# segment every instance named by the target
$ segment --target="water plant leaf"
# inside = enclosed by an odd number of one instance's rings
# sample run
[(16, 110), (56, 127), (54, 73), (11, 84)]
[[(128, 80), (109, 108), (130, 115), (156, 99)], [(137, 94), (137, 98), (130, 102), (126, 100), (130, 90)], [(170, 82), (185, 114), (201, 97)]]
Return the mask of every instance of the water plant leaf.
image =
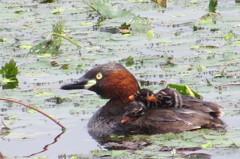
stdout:
[(44, 58), (52, 57), (51, 56), (51, 54), (47, 53), (41, 55), (37, 55), (37, 57)]
[(208, 8), (208, 11), (211, 12), (215, 13), (216, 12), (216, 8), (218, 3), (218, 0), (210, 0)]
[[(64, 31), (63, 29), (64, 27), (65, 21), (61, 21), (58, 23), (53, 25), (53, 32), (49, 34), (47, 40), (45, 40), (34, 46), (30, 49), (28, 53), (31, 54), (51, 54), (49, 55), (55, 54), (59, 54), (60, 52), (60, 48), (62, 43), (62, 39), (66, 39), (67, 40), (73, 44), (80, 48), (80, 45), (79, 45), (75, 42), (70, 39), (61, 33), (65, 32)], [(53, 38), (50, 38), (51, 37)]]
[(60, 9), (55, 9), (50, 12), (53, 14), (58, 14), (66, 10), (64, 9), (58, 8)]
[(201, 95), (191, 89), (189, 86), (185, 85), (172, 84), (168, 84), (167, 88), (168, 87), (173, 88), (180, 92), (182, 95), (189, 95), (199, 99), (203, 98), (202, 97)]
[[(53, 25), (53, 32), (50, 34), (48, 35), (50, 36), (52, 35), (52, 38), (45, 40), (34, 46), (30, 49), (28, 53), (31, 54), (58, 54), (62, 43), (62, 38), (59, 36), (56, 35), (61, 34), (63, 33), (64, 23), (66, 22), (62, 21), (58, 23)], [(56, 33), (57, 34), (52, 34), (54, 33)]]
[(15, 82), (15, 80), (6, 78), (0, 78), (0, 83), (4, 83)]
[(18, 46), (23, 49), (31, 49), (32, 47), (32, 46), (27, 44), (23, 44), (23, 45)]
[(213, 146), (212, 142), (208, 142), (206, 143), (201, 145), (201, 146), (203, 149), (206, 148), (212, 148)]
[(174, 41), (168, 40), (162, 40), (158, 42), (161, 44), (172, 43)]
[(227, 40), (227, 41), (232, 39), (234, 36), (233, 32), (231, 31), (225, 35), (225, 40)]
[(5, 42), (7, 39), (8, 38), (0, 38), (0, 42)]
[(125, 10), (115, 6), (114, 7), (111, 0), (89, 0), (84, 2), (92, 9), (98, 13), (101, 17), (101, 19), (110, 19), (120, 17), (126, 17), (132, 15), (134, 15), (129, 11)]
[[(62, 34), (64, 30), (65, 21), (61, 21), (53, 25), (53, 33)], [(58, 39), (61, 37), (53, 35), (54, 39)]]
[(147, 36), (152, 37), (154, 37), (154, 31), (152, 30), (148, 30), (150, 31), (147, 31), (146, 35), (147, 33)]
[(201, 47), (199, 45), (195, 45), (190, 48), (192, 49), (199, 49)]
[(51, 39), (49, 40), (48, 40), (41, 42), (38, 44), (34, 46), (29, 50), (29, 54), (58, 54), (59, 52), (60, 47), (62, 42), (62, 40), (58, 39)]
[(83, 22), (80, 22), (80, 25), (84, 26), (93, 25), (93, 22), (87, 21)]
[(125, 63), (126, 66), (130, 66), (134, 64), (134, 58), (131, 56), (130, 56), (126, 58), (121, 60), (120, 62)]
[(35, 114), (37, 112), (34, 110), (30, 109), (26, 111), (30, 114)]
[(10, 61), (3, 66), (2, 66), (0, 70), (0, 74), (4, 77), (8, 78), (12, 77), (16, 77), (16, 76), (18, 73), (18, 66), (17, 66), (15, 61), (13, 60), (15, 59), (11, 59)]
[(213, 18), (209, 16), (206, 16), (205, 18), (200, 21), (200, 23), (205, 24), (213, 24)]
[(107, 19), (114, 19), (114, 20), (118, 19), (120, 24), (119, 23), (119, 27), (124, 23), (130, 25), (131, 30), (133, 30), (137, 32), (144, 32), (150, 29), (150, 23), (147, 18), (145, 18), (138, 16), (127, 10), (123, 9), (120, 8), (113, 5), (111, 0), (89, 0), (84, 2), (92, 9), (98, 13), (101, 17), (99, 23), (99, 24), (103, 21)]
[(94, 150), (96, 151), (92, 151), (92, 153), (94, 156), (103, 157), (108, 157), (106, 156), (111, 157), (117, 157), (122, 156), (127, 154), (127, 152), (125, 151), (120, 150), (116, 151), (104, 151)]

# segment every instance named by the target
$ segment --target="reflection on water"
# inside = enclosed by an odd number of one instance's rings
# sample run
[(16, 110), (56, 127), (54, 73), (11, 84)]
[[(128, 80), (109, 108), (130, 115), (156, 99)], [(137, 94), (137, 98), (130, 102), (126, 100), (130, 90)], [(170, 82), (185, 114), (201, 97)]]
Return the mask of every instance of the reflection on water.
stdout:
[[(66, 133), (56, 134), (62, 131), (58, 127), (54, 126), (50, 128), (49, 124), (34, 126), (30, 129), (26, 129), (24, 130), (26, 134), (27, 138), (23, 139), (16, 139), (12, 140), (7, 137), (0, 138), (0, 143), (1, 141), (0, 148), (1, 152), (6, 156), (13, 157), (19, 157), (36, 155), (37, 156), (47, 156), (50, 158), (56, 158), (60, 155), (65, 154), (88, 154), (92, 150), (99, 149), (98, 143), (94, 141), (91, 137), (87, 132), (86, 124), (87, 126), (87, 121), (80, 121), (77, 119), (68, 119), (70, 120), (63, 124), (67, 127)], [(19, 131), (16, 129), (11, 132), (14, 135), (21, 135)], [(31, 137), (31, 133), (34, 134), (37, 132), (36, 138)]]
[(56, 144), (61, 136), (67, 131), (63, 130), (62, 131), (62, 132), (55, 137), (53, 142), (44, 146), (42, 151), (37, 152), (27, 156), (25, 157), (31, 157), (36, 155), (47, 151), (51, 145)]

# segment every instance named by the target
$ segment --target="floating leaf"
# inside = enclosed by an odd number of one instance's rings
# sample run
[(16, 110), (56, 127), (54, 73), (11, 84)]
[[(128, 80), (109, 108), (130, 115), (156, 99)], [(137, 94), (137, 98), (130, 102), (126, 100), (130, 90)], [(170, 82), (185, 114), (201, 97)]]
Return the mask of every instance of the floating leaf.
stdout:
[(186, 94), (191, 96), (195, 97), (195, 95), (193, 91), (186, 85), (185, 86)]
[(205, 149), (206, 148), (212, 148), (213, 146), (212, 142), (208, 142), (206, 143), (201, 145), (201, 148)]
[(27, 44), (24, 44), (19, 46), (21, 49), (31, 49), (32, 47), (32, 46)]
[(213, 19), (210, 17), (205, 17), (205, 19), (201, 20), (200, 23), (205, 24), (213, 24)]
[(44, 100), (47, 102), (50, 102), (56, 104), (60, 104), (64, 102), (67, 102), (72, 101), (66, 98), (58, 97), (52, 97)]
[(183, 17), (187, 15), (181, 14), (177, 15), (172, 15), (172, 17), (175, 17), (173, 18), (178, 17)]
[(69, 64), (64, 64), (59, 68), (64, 69), (69, 69)]
[(15, 80), (6, 78), (0, 78), (0, 82), (3, 83), (15, 82)]
[(188, 76), (192, 74), (187, 73), (181, 73), (178, 75), (183, 76)]
[(131, 35), (132, 34), (123, 34), (123, 36), (127, 37)]
[[(54, 37), (51, 39), (49, 39), (39, 43), (31, 48), (28, 53), (31, 54), (58, 54), (62, 43), (62, 38), (60, 36), (56, 35), (57, 34), (62, 34), (65, 22), (63, 21), (62, 21), (58, 23), (53, 25), (53, 32), (48, 36), (52, 35)], [(52, 33), (56, 33), (55, 35)]]
[(54, 54), (58, 54), (61, 52), (59, 51), (62, 43), (62, 39), (66, 39), (67, 40), (78, 47), (80, 47), (80, 45), (79, 45), (70, 39), (68, 38), (64, 35), (62, 35), (65, 22), (63, 21), (62, 21), (58, 23), (53, 25), (53, 32), (49, 34), (50, 35), (47, 37), (53, 36), (49, 40), (49, 38), (46, 39), (48, 40), (43, 41), (36, 45), (31, 48), (28, 53), (31, 54), (50, 54), (50, 55)]
[(89, 25), (93, 25), (93, 22), (85, 21), (87, 22), (80, 22), (80, 25), (85, 26)]
[(40, 43), (34, 46), (30, 49), (28, 53), (31, 54), (58, 54), (59, 52), (60, 47), (62, 42), (63, 41), (59, 39), (55, 40), (52, 39), (48, 40), (47, 40)]
[(230, 32), (226, 34), (225, 39), (226, 40), (231, 40), (234, 36), (233, 32), (231, 30)]
[(66, 10), (64, 9), (62, 9), (58, 8), (60, 9), (55, 9), (50, 12), (53, 14), (58, 14)]
[[(16, 119), (18, 117), (16, 116), (8, 116), (8, 119)], [(9, 124), (4, 123), (7, 125)]]
[(168, 40), (162, 40), (158, 42), (161, 44), (168, 43), (172, 43), (172, 41)]
[(103, 157), (106, 156), (113, 157), (113, 158), (122, 156), (128, 154), (126, 153), (128, 152), (119, 150), (117, 151), (105, 151), (107, 150), (103, 151), (95, 150), (96, 151), (92, 151), (92, 154), (95, 156)]
[(18, 73), (18, 68), (15, 61), (12, 59), (10, 61), (3, 66), (1, 67), (0, 74), (7, 78), (12, 77), (14, 76), (15, 78)]
[(111, 1), (112, 0), (89, 0), (84, 2), (86, 3), (86, 4), (100, 15), (102, 19), (110, 19), (118, 17), (126, 16), (129, 15), (130, 12), (119, 8), (118, 7), (114, 7)]
[(45, 58), (51, 57), (51, 54), (47, 53), (46, 54), (40, 55), (36, 56), (38, 57)]
[(39, 92), (41, 93), (37, 93), (36, 96), (49, 96), (53, 94), (49, 92)]
[(34, 110), (30, 109), (26, 111), (30, 114), (35, 114), (37, 112)]
[(224, 75), (219, 73), (220, 74), (216, 74), (215, 77), (218, 78), (224, 77)]
[(148, 30), (150, 31), (147, 31), (146, 35), (147, 33), (147, 36), (152, 37), (154, 37), (154, 31), (152, 30)]
[(84, 65), (80, 64), (76, 66), (78, 67), (75, 69), (81, 70), (83, 66)]
[(137, 16), (129, 11), (122, 9), (117, 7), (112, 4), (111, 0), (89, 0), (84, 2), (101, 16), (99, 23), (107, 19), (119, 19), (119, 21), (123, 21), (123, 17), (127, 19), (124, 23), (128, 24), (132, 30), (139, 32), (143, 32), (147, 31), (150, 27), (150, 23), (147, 18), (142, 18), (144, 17)]
[(201, 47), (199, 45), (195, 45), (190, 48), (194, 49), (199, 49)]
[(9, 82), (3, 85), (2, 84), (2, 89), (12, 89), (17, 87), (19, 82), (17, 78), (16, 77), (14, 82)]
[(79, 157), (77, 156), (71, 156), (71, 158), (69, 159), (79, 159)]
[[(8, 125), (12, 124), (14, 122), (10, 121), (6, 121), (2, 124), (4, 124), (6, 128), (7, 124)], [(6, 118), (9, 119), (9, 117)]]
[(189, 95), (194, 97), (200, 99), (203, 97), (196, 92), (191, 89), (190, 88), (189, 86), (185, 85), (170, 84), (168, 84), (168, 87), (176, 89), (178, 91), (183, 95)]
[(5, 42), (7, 39), (8, 38), (0, 38), (0, 42)]
[(4, 83), (6, 84), (2, 85), (2, 89), (12, 89), (17, 87), (19, 82), (17, 78), (14, 76), (15, 77), (11, 77), (8, 79), (9, 78), (4, 78), (0, 79), (0, 83)]
[(123, 62), (127, 65), (125, 66), (130, 66), (134, 64), (134, 58), (131, 56), (130, 56), (126, 58), (121, 60), (120, 62)]

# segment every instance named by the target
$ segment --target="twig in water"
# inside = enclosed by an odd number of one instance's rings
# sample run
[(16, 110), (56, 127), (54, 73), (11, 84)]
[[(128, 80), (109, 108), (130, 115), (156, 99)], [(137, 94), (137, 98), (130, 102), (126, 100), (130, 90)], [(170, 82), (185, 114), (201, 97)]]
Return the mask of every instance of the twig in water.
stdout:
[(237, 60), (233, 60), (227, 63), (224, 67), (221, 72), (221, 76), (225, 76), (223, 75), (226, 68), (231, 64), (238, 62), (240, 62), (240, 59), (235, 59)]
[(30, 109), (32, 109), (40, 113), (48, 118), (54, 122), (62, 128), (62, 130), (66, 130), (66, 128), (61, 124), (59, 124), (61, 123), (57, 121), (45, 113), (39, 110), (38, 109), (24, 103), (10, 99), (6, 98), (0, 98), (0, 100), (3, 100), (19, 104), (24, 106)]

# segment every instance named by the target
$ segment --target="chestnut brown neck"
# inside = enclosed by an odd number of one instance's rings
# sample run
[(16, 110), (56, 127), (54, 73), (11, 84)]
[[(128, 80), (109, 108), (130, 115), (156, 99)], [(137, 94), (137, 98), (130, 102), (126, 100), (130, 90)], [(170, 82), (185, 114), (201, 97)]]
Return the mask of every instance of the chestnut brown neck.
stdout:
[(107, 89), (104, 92), (104, 93), (103, 97), (108, 98), (109, 98), (112, 100), (118, 100), (123, 102), (124, 103), (128, 102), (129, 100), (129, 96), (134, 94), (140, 89), (136, 79), (135, 78), (131, 73), (126, 70), (115, 70), (109, 74), (106, 81), (104, 82), (103, 87)]

